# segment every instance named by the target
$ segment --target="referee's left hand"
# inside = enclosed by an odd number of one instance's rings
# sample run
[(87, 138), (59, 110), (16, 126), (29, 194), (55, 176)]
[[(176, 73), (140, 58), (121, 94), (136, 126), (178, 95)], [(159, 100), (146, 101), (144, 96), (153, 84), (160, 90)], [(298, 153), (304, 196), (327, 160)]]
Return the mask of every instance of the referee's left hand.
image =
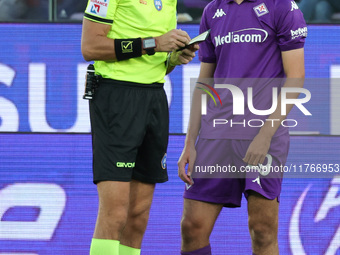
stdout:
[(173, 51), (171, 54), (170, 62), (172, 66), (184, 64), (187, 64), (192, 61), (195, 56), (196, 56), (195, 52), (199, 49), (199, 45), (198, 44), (195, 44), (191, 45), (187, 48), (184, 49), (180, 51)]

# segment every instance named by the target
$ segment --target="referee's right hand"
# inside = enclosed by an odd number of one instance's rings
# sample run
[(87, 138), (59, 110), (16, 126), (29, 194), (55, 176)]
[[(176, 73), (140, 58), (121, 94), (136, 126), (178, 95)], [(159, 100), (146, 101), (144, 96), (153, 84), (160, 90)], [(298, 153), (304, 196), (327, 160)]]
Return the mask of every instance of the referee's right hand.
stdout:
[(173, 29), (167, 33), (155, 38), (156, 42), (156, 46), (155, 51), (158, 52), (171, 52), (186, 46), (190, 41), (191, 40), (188, 34), (184, 31), (180, 29)]

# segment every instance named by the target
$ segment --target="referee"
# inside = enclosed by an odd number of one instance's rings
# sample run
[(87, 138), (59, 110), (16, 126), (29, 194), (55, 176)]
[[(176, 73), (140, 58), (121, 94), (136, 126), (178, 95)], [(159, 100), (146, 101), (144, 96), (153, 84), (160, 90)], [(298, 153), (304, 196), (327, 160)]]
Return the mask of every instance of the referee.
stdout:
[(90, 103), (90, 114), (92, 131), (93, 161), (93, 180), (97, 187), (99, 199), (99, 210), (89, 255), (133, 255), (140, 254), (141, 243), (147, 224), (154, 191), (156, 183), (166, 182), (168, 178), (166, 167), (169, 122), (167, 98), (163, 88), (164, 76), (177, 65), (189, 63), (195, 55), (198, 44), (180, 51), (176, 51), (188, 44), (190, 38), (186, 32), (176, 28), (176, 0), (89, 0), (83, 20), (82, 37), (82, 54), (86, 61), (94, 60), (95, 73), (102, 77)]

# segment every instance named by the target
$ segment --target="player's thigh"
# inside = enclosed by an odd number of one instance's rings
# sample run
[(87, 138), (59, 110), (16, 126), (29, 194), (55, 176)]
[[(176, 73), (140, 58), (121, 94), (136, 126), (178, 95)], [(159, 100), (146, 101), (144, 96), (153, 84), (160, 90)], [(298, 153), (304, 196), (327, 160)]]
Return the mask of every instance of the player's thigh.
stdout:
[(260, 194), (254, 191), (249, 191), (248, 196), (248, 216), (249, 226), (251, 230), (259, 231), (263, 231), (275, 233), (277, 232), (278, 224), (278, 220), (279, 204), (276, 198), (272, 200), (266, 198)]
[(130, 184), (129, 182), (107, 181), (102, 181), (97, 184), (97, 187), (99, 199), (99, 207), (97, 220), (95, 229), (94, 234), (94, 238), (103, 239), (107, 239), (118, 240), (125, 225), (126, 224), (129, 204), (129, 194)]
[(184, 203), (182, 219), (182, 224), (181, 222), (182, 229), (182, 233), (189, 232), (197, 230), (200, 232), (204, 233), (209, 237), (214, 227), (215, 222), (223, 207), (223, 204), (218, 204), (205, 202), (189, 199), (184, 199)]
[(130, 191), (130, 195), (129, 216), (135, 217), (138, 216), (148, 216), (152, 202), (154, 192), (155, 188), (155, 184), (141, 182), (137, 180), (132, 180), (131, 182)]
[(109, 215), (115, 212), (117, 214), (122, 214), (122, 215), (126, 214), (129, 206), (130, 186), (130, 182), (110, 181), (102, 181), (97, 184), (98, 195), (99, 199), (99, 212), (105, 215)]

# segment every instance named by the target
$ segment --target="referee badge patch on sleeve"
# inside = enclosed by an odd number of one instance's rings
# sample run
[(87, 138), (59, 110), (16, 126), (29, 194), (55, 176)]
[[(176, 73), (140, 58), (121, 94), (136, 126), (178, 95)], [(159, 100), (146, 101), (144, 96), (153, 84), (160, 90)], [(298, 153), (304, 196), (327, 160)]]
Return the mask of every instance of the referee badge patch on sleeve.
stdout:
[(161, 161), (161, 165), (164, 170), (166, 169), (167, 165), (166, 161), (167, 159), (167, 153), (165, 153)]
[(90, 1), (87, 7), (86, 12), (91, 14), (96, 15), (101, 17), (106, 18), (108, 9), (109, 1), (111, 0), (90, 0)]

